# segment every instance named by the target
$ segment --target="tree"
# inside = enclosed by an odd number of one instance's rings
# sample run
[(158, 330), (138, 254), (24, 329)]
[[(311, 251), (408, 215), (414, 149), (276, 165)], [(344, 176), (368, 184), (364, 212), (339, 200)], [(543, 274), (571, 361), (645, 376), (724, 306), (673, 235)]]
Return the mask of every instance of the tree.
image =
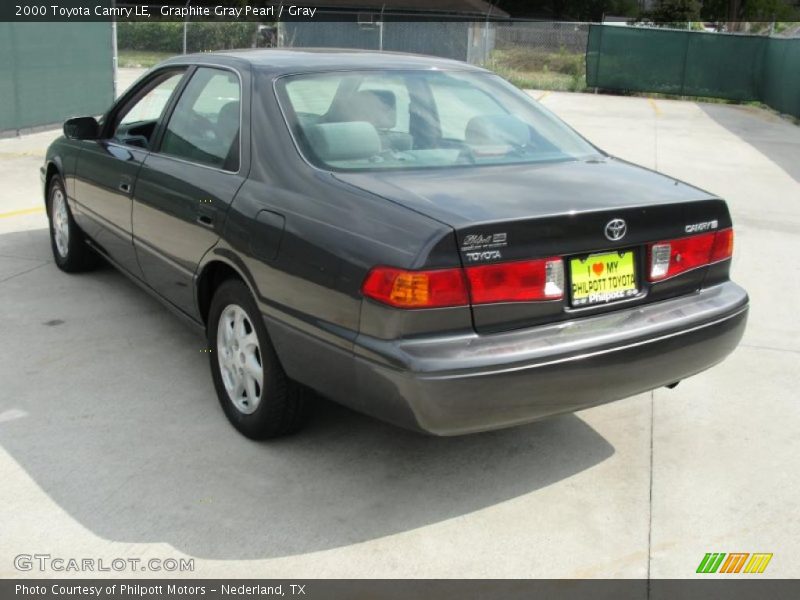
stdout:
[(487, 0), (516, 18), (535, 18), (559, 20), (571, 20), (600, 22), (605, 15), (637, 17), (639, 13), (638, 0)]
[(704, 19), (714, 21), (789, 21), (800, 18), (800, 4), (795, 0), (704, 0), (701, 14)]
[(645, 19), (653, 21), (656, 25), (665, 27), (686, 29), (690, 27), (691, 22), (700, 21), (700, 11), (701, 7), (698, 0), (660, 0), (656, 8), (646, 13)]

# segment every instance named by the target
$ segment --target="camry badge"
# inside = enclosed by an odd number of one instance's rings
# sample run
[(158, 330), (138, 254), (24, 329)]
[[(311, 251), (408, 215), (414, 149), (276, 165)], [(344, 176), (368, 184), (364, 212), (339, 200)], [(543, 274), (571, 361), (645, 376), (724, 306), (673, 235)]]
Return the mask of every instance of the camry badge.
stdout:
[(605, 227), (605, 236), (612, 241), (617, 241), (622, 239), (626, 235), (627, 229), (626, 222), (622, 219), (617, 218), (608, 222)]

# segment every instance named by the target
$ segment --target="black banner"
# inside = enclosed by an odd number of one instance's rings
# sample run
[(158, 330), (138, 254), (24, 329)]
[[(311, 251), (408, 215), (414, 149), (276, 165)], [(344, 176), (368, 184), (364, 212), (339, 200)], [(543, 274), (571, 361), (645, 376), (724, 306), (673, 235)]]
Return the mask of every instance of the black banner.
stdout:
[(726, 579), (717, 578), (686, 580), (422, 580), (188, 580), (149, 579), (133, 580), (68, 580), (0, 580), (0, 599), (51, 598), (55, 600), (171, 600), (203, 598), (207, 600), (287, 598), (309, 600), (537, 600), (573, 600), (589, 598), (597, 600), (776, 600), (800, 597), (800, 584), (797, 580), (743, 579), (739, 577)]
[(742, 9), (744, 3), (712, 2), (698, 3), (694, 11), (672, 11), (635, 2), (613, 4), (604, 0), (299, 0), (166, 0), (152, 2), (133, 0), (4, 0), (0, 4), (0, 21), (46, 22), (51, 21), (178, 21), (188, 19), (195, 21), (251, 21), (266, 22), (289, 21), (350, 21), (366, 19), (415, 21), (420, 20), (450, 21), (455, 20), (507, 22), (514, 19), (560, 21), (601, 22), (606, 20), (635, 22), (645, 24), (695, 21), (732, 23), (739, 21), (755, 22), (800, 20), (800, 7), (797, 0), (776, 0), (762, 9)]
[(192, 0), (164, 0), (157, 2), (125, 0), (4, 0), (0, 7), (0, 21), (24, 21), (35, 22), (58, 21), (136, 21), (140, 22), (159, 21), (249, 21), (266, 22), (289, 21), (350, 21), (368, 18), (372, 19), (433, 20), (439, 21), (456, 20), (507, 20), (510, 14), (496, 7), (494, 2), (455, 0), (430, 0), (423, 2), (412, 0), (385, 0), (381, 2), (366, 0), (329, 1), (323, 0)]

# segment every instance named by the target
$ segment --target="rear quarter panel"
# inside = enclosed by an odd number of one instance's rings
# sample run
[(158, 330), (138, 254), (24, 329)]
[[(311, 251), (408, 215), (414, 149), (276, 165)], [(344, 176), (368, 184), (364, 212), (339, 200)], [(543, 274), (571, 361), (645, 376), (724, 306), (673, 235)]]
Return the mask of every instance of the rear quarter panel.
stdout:
[(346, 384), (351, 366), (354, 341), (359, 333), (362, 313), (361, 285), (369, 269), (378, 264), (412, 267), (444, 238), (452, 242), (451, 266), (460, 264), (451, 227), (335, 179), (328, 173), (313, 168), (301, 159), (275, 102), (271, 82), (256, 79), (252, 110), (251, 173), (231, 205), (220, 243), (203, 259), (203, 265), (215, 259), (227, 262), (243, 273), (256, 297), (279, 356), (288, 375), (312, 387), (328, 390)]

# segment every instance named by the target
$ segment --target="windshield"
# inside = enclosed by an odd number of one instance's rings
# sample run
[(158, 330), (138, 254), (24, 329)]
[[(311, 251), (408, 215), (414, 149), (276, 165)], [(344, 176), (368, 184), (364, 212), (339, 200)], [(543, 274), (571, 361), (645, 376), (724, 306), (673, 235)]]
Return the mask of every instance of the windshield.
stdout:
[(413, 71), (373, 71), (320, 73), (286, 76), (276, 82), (279, 100), (302, 153), (313, 164), (326, 169), (344, 170), (403, 169), (473, 165), (527, 163), (584, 159), (599, 156), (596, 149), (526, 95), (500, 78), (488, 73), (462, 71), (417, 70)]

